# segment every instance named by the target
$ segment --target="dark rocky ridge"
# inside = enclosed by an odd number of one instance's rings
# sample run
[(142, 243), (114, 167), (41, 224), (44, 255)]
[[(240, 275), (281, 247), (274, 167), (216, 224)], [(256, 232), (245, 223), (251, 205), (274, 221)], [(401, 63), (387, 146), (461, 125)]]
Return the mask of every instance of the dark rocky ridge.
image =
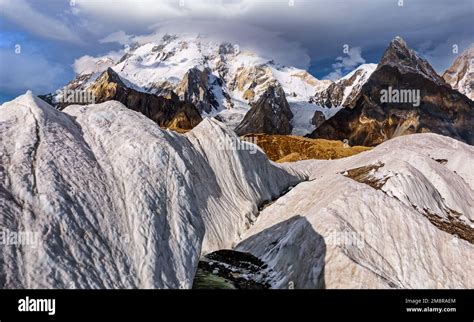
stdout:
[(280, 86), (275, 84), (269, 87), (256, 102), (251, 105), (251, 109), (247, 112), (244, 118), (235, 130), (238, 135), (243, 135), (251, 133), (280, 134), (291, 134), (292, 129), (291, 120), (293, 116), (283, 90)]
[(109, 67), (94, 83), (89, 89), (95, 94), (95, 102), (99, 103), (111, 100), (116, 100), (122, 103), (129, 108), (143, 114), (154, 121), (160, 126), (183, 129), (191, 129), (202, 121), (200, 114), (194, 105), (190, 103), (180, 101), (177, 96), (173, 93), (167, 97), (159, 96), (152, 94), (137, 91), (126, 86), (117, 74)]
[[(269, 275), (271, 271), (265, 263), (258, 258), (249, 253), (232, 250), (223, 249), (211, 253), (204, 256), (200, 261), (198, 267), (198, 272), (193, 284), (193, 288), (198, 289), (212, 289), (223, 288), (246, 289), (267, 289), (271, 286), (267, 281)], [(216, 278), (222, 279), (220, 285), (216, 282)]]

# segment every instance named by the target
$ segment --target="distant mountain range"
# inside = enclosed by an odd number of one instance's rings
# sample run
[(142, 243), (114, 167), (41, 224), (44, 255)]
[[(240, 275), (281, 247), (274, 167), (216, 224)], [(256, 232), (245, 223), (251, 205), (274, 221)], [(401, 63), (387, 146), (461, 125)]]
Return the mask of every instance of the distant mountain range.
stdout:
[[(134, 47), (117, 62), (113, 63), (109, 60), (100, 60), (94, 73), (79, 75), (62, 89), (63, 91), (92, 89), (97, 97), (103, 98), (111, 95), (96, 90), (101, 88), (96, 84), (103, 80), (102, 73), (116, 74), (124, 86), (135, 91), (169, 98), (174, 97), (192, 104), (203, 117), (216, 117), (233, 128), (237, 127), (251, 107), (270, 87), (282, 87), (293, 113), (291, 128), (287, 128), (285, 134), (293, 133), (302, 135), (310, 133), (315, 128), (310, 121), (316, 110), (321, 110), (327, 115), (334, 114), (335, 110), (308, 103), (311, 97), (318, 91), (326, 88), (332, 82), (318, 80), (305, 71), (297, 68), (283, 66), (268, 58), (261, 57), (252, 52), (240, 51), (238, 47), (229, 43), (217, 43), (206, 38), (179, 36), (165, 36), (160, 44), (150, 43)], [(61, 103), (63, 96), (51, 94), (45, 97), (52, 103), (62, 108), (68, 104)], [(130, 108), (140, 110), (137, 106), (126, 104)], [(161, 107), (155, 105), (156, 110)], [(279, 128), (276, 132), (283, 132)]]
[[(431, 132), (443, 134), (473, 144), (474, 138), (471, 125), (473, 121), (473, 45), (460, 55), (442, 77), (435, 72), (428, 62), (407, 46), (404, 40), (398, 37), (390, 43), (379, 64), (364, 64), (337, 81), (319, 80), (303, 70), (285, 66), (251, 52), (243, 51), (229, 43), (218, 43), (202, 37), (168, 36), (159, 43), (150, 43), (135, 46), (118, 61), (114, 62), (111, 58), (99, 60), (93, 73), (81, 74), (63, 88), (62, 93), (72, 90), (89, 90), (93, 92), (97, 101), (118, 100), (130, 108), (142, 112), (162, 126), (175, 128), (190, 129), (200, 122), (202, 117), (215, 117), (241, 134), (257, 133), (276, 134), (290, 134), (329, 139), (347, 140), (350, 144), (374, 146), (392, 137), (410, 133)], [(420, 90), (421, 106), (413, 106), (412, 102), (380, 102), (380, 91), (390, 88), (398, 90)], [(62, 103), (64, 93), (42, 96), (61, 109), (71, 103)]]

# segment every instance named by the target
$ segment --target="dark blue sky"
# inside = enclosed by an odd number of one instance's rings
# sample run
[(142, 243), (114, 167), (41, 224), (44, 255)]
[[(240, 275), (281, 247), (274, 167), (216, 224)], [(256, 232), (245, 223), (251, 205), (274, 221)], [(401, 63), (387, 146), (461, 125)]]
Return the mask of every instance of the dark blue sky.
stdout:
[[(95, 57), (110, 53), (118, 55), (125, 44), (139, 36), (161, 33), (201, 32), (239, 44), (241, 48), (254, 50), (285, 64), (307, 69), (318, 78), (333, 78), (347, 73), (362, 63), (377, 63), (390, 40), (397, 35), (402, 36), (408, 44), (428, 60), (439, 73), (445, 70), (452, 62), (456, 56), (452, 49), (456, 44), (460, 52), (474, 42), (474, 0), (404, 0), (402, 6), (399, 0), (261, 0), (183, 0), (158, 0), (0, 0), (0, 102), (12, 99), (30, 89), (36, 94), (51, 92), (75, 77), (74, 61), (85, 55)], [(349, 55), (343, 52), (343, 45), (347, 45), (352, 49)], [(20, 53), (14, 52), (20, 45)]]

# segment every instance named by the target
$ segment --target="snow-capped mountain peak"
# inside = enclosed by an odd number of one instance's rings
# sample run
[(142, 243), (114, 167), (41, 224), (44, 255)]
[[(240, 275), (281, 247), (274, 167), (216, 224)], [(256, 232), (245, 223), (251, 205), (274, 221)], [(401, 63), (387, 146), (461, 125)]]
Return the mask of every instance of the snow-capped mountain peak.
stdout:
[(472, 100), (474, 100), (474, 44), (470, 44), (472, 45), (469, 47), (458, 56), (450, 67), (443, 73), (443, 78), (452, 88), (457, 90), (468, 97)]
[(371, 75), (377, 68), (377, 64), (363, 64), (338, 80), (332, 83), (325, 90), (318, 92), (312, 100), (322, 106), (335, 107), (335, 108), (350, 107), (359, 94), (362, 87), (367, 81)]
[[(219, 116), (220, 120), (234, 128), (242, 121), (244, 116), (270, 86), (282, 86), (293, 114), (306, 117), (297, 117), (292, 121), (295, 134), (306, 134), (314, 130), (311, 120), (318, 105), (308, 102), (315, 93), (325, 89), (330, 85), (330, 81), (320, 81), (305, 70), (283, 64), (231, 43), (218, 41), (202, 35), (166, 35), (160, 41), (134, 45), (112, 68), (126, 85), (135, 91), (159, 95), (166, 95), (173, 91), (180, 99), (194, 104), (203, 117)], [(88, 89), (97, 80), (101, 73), (98, 72), (86, 75), (80, 75), (65, 88)], [(307, 111), (310, 115), (306, 118)]]

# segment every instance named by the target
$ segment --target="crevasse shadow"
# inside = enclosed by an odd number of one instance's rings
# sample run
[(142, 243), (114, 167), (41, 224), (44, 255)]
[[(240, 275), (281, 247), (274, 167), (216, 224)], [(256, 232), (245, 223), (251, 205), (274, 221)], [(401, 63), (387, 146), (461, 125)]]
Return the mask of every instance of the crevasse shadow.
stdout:
[(325, 266), (326, 246), (324, 238), (314, 230), (310, 222), (304, 217), (297, 215), (265, 229), (245, 239), (236, 246), (235, 250), (249, 253), (257, 257), (266, 263), (271, 270), (270, 275), (270, 283), (272, 288), (319, 289), (325, 288), (324, 270)]

